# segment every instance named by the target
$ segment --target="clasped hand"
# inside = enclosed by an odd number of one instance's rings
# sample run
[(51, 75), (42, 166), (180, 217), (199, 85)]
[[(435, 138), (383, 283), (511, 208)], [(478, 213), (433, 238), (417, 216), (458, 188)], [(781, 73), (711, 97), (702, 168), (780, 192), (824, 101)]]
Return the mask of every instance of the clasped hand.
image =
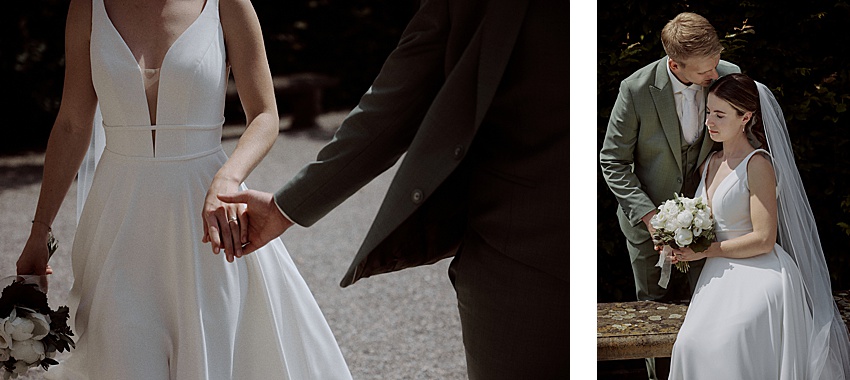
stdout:
[[(692, 249), (688, 247), (682, 248), (673, 248), (670, 253), (667, 257), (671, 260), (673, 264), (680, 262), (686, 262), (699, 260), (707, 257), (705, 252), (696, 252)], [(657, 245), (655, 249), (661, 252), (661, 248)]]
[(203, 230), (204, 234), (202, 239), (204, 243), (210, 242), (214, 253), (218, 255), (223, 247), (226, 259), (229, 263), (243, 255), (242, 247), (248, 243), (248, 220), (244, 204), (225, 203), (218, 199), (218, 195), (231, 193), (239, 190), (239, 182), (230, 179), (215, 177), (206, 195), (204, 206), (202, 210)]

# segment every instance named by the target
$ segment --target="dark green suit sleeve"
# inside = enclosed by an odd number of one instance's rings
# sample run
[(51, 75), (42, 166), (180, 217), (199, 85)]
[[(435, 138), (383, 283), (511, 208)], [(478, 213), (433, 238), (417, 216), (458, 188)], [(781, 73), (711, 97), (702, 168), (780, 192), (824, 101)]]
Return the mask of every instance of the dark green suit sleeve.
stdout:
[(445, 54), (449, 23), (445, 0), (429, 0), (424, 3), (408, 25), (398, 45), (388, 58), (371, 87), (362, 97), (359, 104), (346, 118), (332, 140), (319, 153), (316, 160), (307, 165), (291, 180), (275, 193), (275, 202), (296, 224), (309, 227), (374, 178), (392, 166), (408, 148), (424, 116), (445, 78)]

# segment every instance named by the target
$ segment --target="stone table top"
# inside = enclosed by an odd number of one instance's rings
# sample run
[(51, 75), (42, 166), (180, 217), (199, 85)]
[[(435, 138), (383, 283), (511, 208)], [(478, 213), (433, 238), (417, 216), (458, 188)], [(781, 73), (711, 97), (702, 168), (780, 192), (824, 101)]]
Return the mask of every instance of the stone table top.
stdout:
[[(669, 357), (672, 351), (672, 347), (687, 310), (687, 306), (649, 301), (634, 301), (636, 302), (597, 303), (597, 361), (608, 360), (635, 359), (650, 357)], [(850, 290), (843, 290), (832, 293), (846, 326), (850, 320)]]
[(635, 301), (637, 302), (597, 303), (597, 360), (607, 360), (636, 359), (650, 357), (669, 357), (672, 351), (672, 347), (687, 310), (687, 306), (649, 301)]

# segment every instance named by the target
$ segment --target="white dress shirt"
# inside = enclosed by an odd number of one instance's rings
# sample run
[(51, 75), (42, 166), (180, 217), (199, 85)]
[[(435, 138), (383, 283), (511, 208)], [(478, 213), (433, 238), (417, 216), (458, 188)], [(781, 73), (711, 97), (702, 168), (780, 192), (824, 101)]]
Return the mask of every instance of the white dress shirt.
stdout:
[[(683, 110), (682, 106), (683, 102), (683, 90), (688, 87), (677, 78), (672, 72), (669, 66), (669, 59), (668, 57), (667, 70), (672, 85), (677, 114), (680, 121), (682, 120), (683, 114)], [(691, 84), (691, 88), (698, 90), (696, 95), (698, 110), (698, 132), (697, 136), (699, 136), (703, 133), (705, 116), (705, 89), (701, 86), (697, 84)], [(683, 137), (685, 134), (685, 130), (683, 125)], [(692, 141), (687, 142), (692, 143)]]

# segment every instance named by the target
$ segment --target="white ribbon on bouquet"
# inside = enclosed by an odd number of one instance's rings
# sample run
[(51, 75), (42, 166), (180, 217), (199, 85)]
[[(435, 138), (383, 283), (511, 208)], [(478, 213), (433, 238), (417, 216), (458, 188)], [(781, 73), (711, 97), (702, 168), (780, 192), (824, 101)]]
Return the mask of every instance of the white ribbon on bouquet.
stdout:
[(670, 279), (671, 273), (672, 259), (669, 258), (669, 256), (672, 252), (672, 248), (668, 245), (664, 245), (662, 250), (659, 256), (659, 260), (655, 266), (661, 268), (661, 275), (659, 280), (658, 285), (666, 289)]

